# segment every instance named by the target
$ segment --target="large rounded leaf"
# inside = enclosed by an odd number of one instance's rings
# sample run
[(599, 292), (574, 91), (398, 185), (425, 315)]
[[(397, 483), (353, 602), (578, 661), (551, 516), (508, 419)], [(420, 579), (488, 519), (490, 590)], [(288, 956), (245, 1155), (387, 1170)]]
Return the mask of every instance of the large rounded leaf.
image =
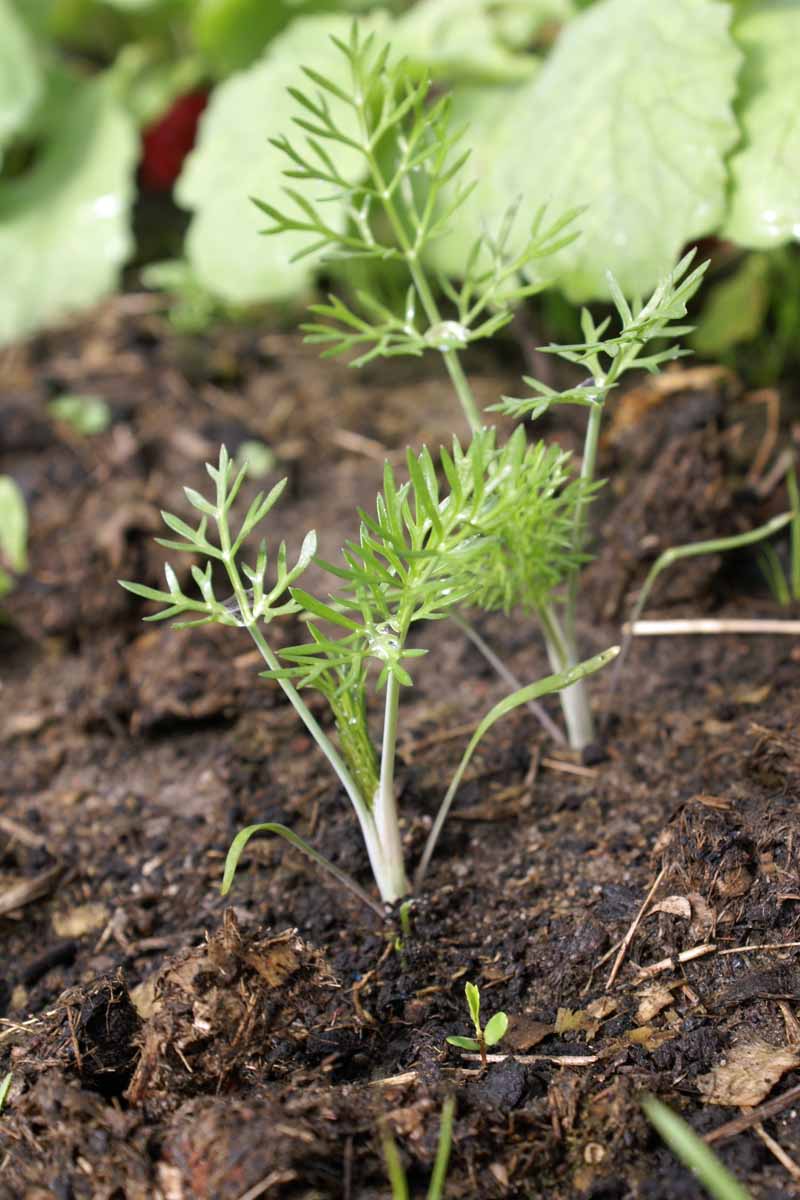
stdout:
[(128, 222), (133, 189), (133, 172), (138, 150), (136, 133), (130, 118), (122, 111), (103, 80), (77, 87), (63, 110), (55, 114), (49, 140), (38, 162), (27, 175), (0, 184), (0, 261), (3, 265), (3, 288), (0, 294), (0, 344), (6, 343), (91, 304), (115, 287), (119, 268), (132, 248)]
[[(302, 73), (303, 65), (318, 70), (342, 86), (349, 86), (345, 60), (329, 39), (332, 34), (345, 41), (349, 35), (351, 20), (342, 16), (318, 16), (297, 20), (271, 44), (258, 63), (216, 87), (201, 122), (198, 143), (188, 158), (175, 190), (178, 202), (194, 213), (185, 244), (188, 260), (199, 281), (213, 293), (229, 302), (245, 304), (285, 299), (298, 294), (310, 280), (316, 260), (312, 255), (294, 263), (291, 257), (308, 245), (307, 236), (258, 237), (266, 220), (249, 198), (254, 197), (282, 206), (283, 171), (291, 164), (268, 140), (282, 134), (302, 145), (304, 136), (291, 121), (303, 111), (288, 93), (288, 87), (315, 90)], [(329, 150), (345, 173), (358, 167), (359, 157), (345, 146), (332, 145)], [(293, 188), (318, 200), (320, 186), (291, 180)], [(332, 201), (324, 210), (329, 221), (344, 220), (343, 207)], [(360, 22), (365, 29), (385, 27), (384, 19), (374, 18)], [(345, 105), (340, 105), (344, 130), (355, 117)]]
[(16, 14), (10, 0), (0, 0), (0, 150), (24, 124), (39, 98), (42, 82), (34, 46), (29, 33)]
[[(480, 184), (451, 234), (460, 250), (480, 232), (480, 218), (496, 227), (508, 203), (520, 196), (523, 216), (546, 204), (552, 218), (580, 204), (587, 207), (579, 222), (583, 236), (558, 253), (556, 264), (561, 285), (575, 301), (609, 295), (605, 273), (610, 268), (626, 293), (645, 292), (668, 270), (684, 243), (715, 228), (723, 217), (726, 179), (724, 156), (739, 135), (732, 107), (740, 55), (729, 33), (729, 6), (709, 0), (672, 0), (668, 5), (642, 0), (601, 0), (565, 27), (551, 55), (531, 82), (512, 90), (504, 116), (497, 123)], [(442, 252), (451, 262), (458, 255), (443, 245)]]
[(513, 52), (505, 43), (499, 20), (503, 12), (502, 7), (487, 0), (419, 0), (398, 23), (392, 41), (394, 52), (424, 66), (439, 79), (467, 78), (473, 81), (505, 82), (527, 78), (536, 60), (527, 55)]
[(800, 238), (800, 7), (794, 2), (757, 4), (737, 21), (734, 34), (745, 55), (739, 107), (744, 133), (744, 146), (731, 160), (733, 182), (731, 210), (724, 233), (741, 244), (754, 247), (768, 247)]
[(282, 0), (270, 0), (269, 4), (261, 0), (199, 0), (192, 15), (191, 26), (193, 40), (216, 75), (223, 76), (250, 65), (261, 53), (267, 42), (290, 21), (292, 13)]

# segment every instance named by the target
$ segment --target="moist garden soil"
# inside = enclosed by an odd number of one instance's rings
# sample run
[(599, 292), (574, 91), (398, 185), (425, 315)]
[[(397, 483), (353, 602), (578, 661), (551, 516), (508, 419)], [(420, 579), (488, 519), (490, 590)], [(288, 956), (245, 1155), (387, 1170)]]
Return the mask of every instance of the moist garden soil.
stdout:
[[(703, 1194), (647, 1125), (639, 1099), (651, 1092), (685, 1115), (702, 1135), (723, 1127), (715, 1148), (758, 1199), (797, 1195), (798, 1183), (764, 1138), (800, 1163), (800, 907), (798, 793), (800, 782), (800, 654), (789, 636), (639, 639), (613, 696), (609, 670), (592, 682), (602, 740), (581, 762), (552, 742), (523, 708), (493, 728), (472, 763), (403, 941), (277, 839), (253, 841), (228, 899), (218, 889), (229, 840), (248, 822), (285, 821), (369, 887), (367, 864), (353, 812), (277, 686), (258, 678), (260, 661), (243, 631), (205, 627), (180, 633), (140, 622), (144, 607), (114, 583), (118, 577), (158, 584), (163, 570), (159, 508), (187, 515), (181, 486), (207, 487), (203, 463), (254, 438), (272, 447), (276, 469), (247, 492), (288, 475), (287, 495), (271, 516), (270, 539), (296, 553), (305, 530), (316, 526), (327, 559), (357, 530), (356, 506), (373, 504), (386, 455), (402, 468), (404, 447), (467, 434), (436, 363), (395, 364), (359, 374), (322, 362), (295, 337), (253, 329), (179, 338), (143, 296), (122, 297), (85, 322), (3, 355), (0, 471), (14, 474), (30, 502), (30, 569), (3, 605), (0, 747), (0, 1073), (14, 1072), (0, 1127), (1, 1200), (231, 1200), (389, 1197), (381, 1136), (394, 1135), (415, 1197), (426, 1194), (445, 1097), (456, 1099), (447, 1197), (688, 1198)], [(753, 403), (729, 372), (698, 366), (637, 385), (613, 404), (600, 469), (612, 481), (593, 508), (601, 553), (588, 569), (580, 632), (586, 654), (612, 645), (650, 562), (667, 545), (747, 529), (785, 506), (783, 486), (770, 476), (769, 405)], [(412, 866), (472, 727), (505, 690), (457, 629), (442, 621), (419, 631), (416, 685), (402, 694), (398, 783), (408, 861)], [(661, 581), (650, 608), (665, 615), (779, 616), (749, 555), (692, 559)], [(548, 672), (533, 623), (517, 615), (475, 616), (480, 630), (525, 682)], [(506, 1010), (511, 1029), (486, 1070), (444, 1043), (447, 1034), (469, 1034), (464, 981), (479, 984), (485, 1013)], [(47, 400), (64, 393), (102, 395), (114, 414), (108, 431), (87, 439), (48, 416)], [(509, 345), (506, 362), (480, 356), (470, 364), (482, 404), (517, 388), (521, 365)], [(565, 410), (538, 430), (579, 451), (582, 410)], [(286, 645), (303, 636), (292, 620), (271, 633)], [(650, 899), (611, 979), (616, 957), (649, 895)], [(759, 1126), (751, 1106), (775, 1101)], [(788, 432), (796, 396), (783, 397)], [(327, 587), (316, 567), (308, 586)]]

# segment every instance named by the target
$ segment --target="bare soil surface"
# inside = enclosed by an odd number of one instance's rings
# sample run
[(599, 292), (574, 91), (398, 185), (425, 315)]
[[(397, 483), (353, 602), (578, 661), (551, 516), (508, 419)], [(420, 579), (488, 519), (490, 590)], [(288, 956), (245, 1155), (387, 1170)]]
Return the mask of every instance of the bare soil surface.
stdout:
[[(321, 362), (295, 338), (253, 329), (180, 339), (135, 295), (110, 304), (89, 321), (4, 355), (0, 407), (0, 469), (18, 479), (31, 507), (30, 571), (3, 604), (9, 621), (0, 631), (0, 1074), (14, 1072), (0, 1127), (1, 1200), (231, 1200), (389, 1197), (380, 1130), (395, 1135), (414, 1196), (426, 1195), (444, 1097), (457, 1098), (447, 1197), (686, 1200), (704, 1194), (648, 1127), (639, 1100), (651, 1092), (685, 1115), (759, 1200), (800, 1195), (800, 877), (800, 652), (792, 638), (731, 636), (637, 641), (613, 698), (606, 672), (592, 689), (605, 743), (582, 764), (554, 745), (523, 709), (496, 726), (474, 759), (413, 916), (413, 936), (397, 949), (393, 932), (277, 840), (254, 841), (227, 900), (218, 891), (229, 839), (251, 821), (283, 820), (369, 887), (368, 867), (353, 813), (276, 685), (258, 679), (259, 660), (243, 631), (140, 624), (146, 608), (116, 585), (117, 577), (159, 584), (166, 552), (155, 545), (161, 508), (187, 515), (181, 486), (205, 487), (204, 462), (255, 437), (272, 446), (277, 468), (247, 494), (288, 474), (287, 497), (273, 513), (270, 537), (296, 551), (307, 528), (316, 527), (327, 559), (357, 527), (356, 505), (372, 505), (386, 455), (401, 466), (406, 443), (436, 445), (467, 432), (434, 361), (357, 373)], [(587, 654), (613, 643), (650, 562), (668, 545), (746, 529), (782, 509), (786, 495), (768, 472), (765, 413), (725, 371), (694, 367), (633, 388), (614, 404), (600, 470), (612, 481), (593, 507), (600, 553), (588, 570), (580, 636)], [(399, 785), (408, 860), (412, 867), (471, 728), (504, 690), (456, 628), (439, 623), (421, 632), (416, 685), (402, 696)], [(750, 554), (691, 560), (661, 582), (651, 608), (666, 615), (797, 616), (772, 604)], [(444, 1043), (447, 1034), (468, 1034), (464, 981), (479, 983), (485, 1011), (506, 1010), (511, 1030), (486, 1070)], [(481, 632), (526, 682), (548, 671), (537, 631), (517, 616), (476, 616)], [(63, 392), (103, 395), (114, 413), (108, 432), (86, 439), (49, 418), (46, 401)], [(513, 346), (506, 362), (477, 357), (471, 366), (483, 404), (520, 385)], [(540, 430), (578, 451), (581, 410), (569, 410)], [(270, 635), (294, 643), (301, 632), (291, 620)]]

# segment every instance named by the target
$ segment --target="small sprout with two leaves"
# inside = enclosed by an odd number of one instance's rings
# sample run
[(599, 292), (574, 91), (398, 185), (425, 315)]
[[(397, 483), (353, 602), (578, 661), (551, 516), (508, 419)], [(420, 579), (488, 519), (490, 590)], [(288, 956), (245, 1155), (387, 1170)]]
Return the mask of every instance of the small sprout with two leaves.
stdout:
[(487, 1066), (486, 1048), (498, 1044), (506, 1034), (508, 1026), (508, 1018), (505, 1012), (499, 1011), (491, 1017), (484, 1028), (481, 1024), (480, 1015), (480, 997), (479, 988), (468, 981), (465, 986), (465, 994), (470, 1015), (476, 1034), (475, 1038), (452, 1036), (446, 1038), (447, 1043), (461, 1049), (480, 1053), (483, 1067)]

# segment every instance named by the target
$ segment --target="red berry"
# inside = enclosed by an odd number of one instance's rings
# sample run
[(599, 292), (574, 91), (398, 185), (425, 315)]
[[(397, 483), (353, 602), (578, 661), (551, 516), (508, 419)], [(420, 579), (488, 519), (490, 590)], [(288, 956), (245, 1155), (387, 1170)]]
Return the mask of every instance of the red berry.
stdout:
[(199, 118), (207, 102), (208, 92), (203, 89), (180, 96), (159, 119), (145, 129), (142, 135), (142, 155), (140, 167), (140, 178), (143, 186), (155, 191), (167, 191), (171, 189), (180, 172), (184, 159), (194, 144)]

